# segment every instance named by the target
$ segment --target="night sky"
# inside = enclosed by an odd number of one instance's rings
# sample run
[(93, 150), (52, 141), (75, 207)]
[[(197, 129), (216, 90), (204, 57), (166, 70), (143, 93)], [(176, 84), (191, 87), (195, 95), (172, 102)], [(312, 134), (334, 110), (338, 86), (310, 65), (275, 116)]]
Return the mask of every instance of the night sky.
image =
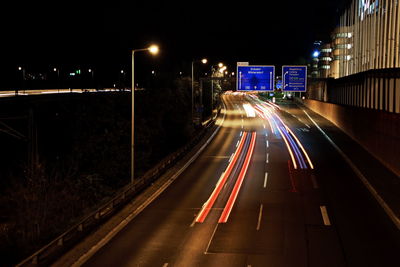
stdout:
[(167, 68), (185, 66), (194, 58), (208, 57), (212, 62), (222, 61), (233, 65), (238, 61), (248, 61), (252, 64), (296, 64), (301, 57), (305, 58), (310, 55), (313, 41), (328, 38), (338, 19), (343, 0), (339, 1), (325, 0), (291, 1), (287, 0), (269, 1), (158, 1), (89, 1), (91, 2), (58, 0), (50, 3), (39, 1), (13, 1), (0, 9), (0, 22), (2, 54), (2, 69), (20, 64), (28, 64), (32, 66), (44, 66), (70, 64), (95, 66), (99, 65), (117, 68), (130, 66), (130, 48), (142, 48), (153, 42), (160, 44), (161, 54), (156, 58), (147, 58), (142, 56), (147, 63)]

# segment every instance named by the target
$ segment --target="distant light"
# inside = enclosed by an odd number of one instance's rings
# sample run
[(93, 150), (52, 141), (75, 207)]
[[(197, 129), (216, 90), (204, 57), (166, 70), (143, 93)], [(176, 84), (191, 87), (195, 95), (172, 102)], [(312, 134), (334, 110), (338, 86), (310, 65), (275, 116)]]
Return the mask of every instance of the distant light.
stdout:
[(225, 71), (225, 75), (229, 74), (228, 73), (228, 71)]
[(23, 67), (18, 67), (18, 71), (19, 69), (21, 72), (22, 68)]
[(155, 73), (155, 71), (153, 69), (151, 73), (154, 75)]
[(124, 70), (121, 70), (121, 74), (125, 73), (124, 72)]
[(116, 86), (116, 84), (113, 84), (114, 89)]
[(320, 52), (316, 50), (316, 51), (313, 52), (313, 56), (314, 58), (318, 58), (320, 54)]
[(205, 58), (200, 61), (204, 64), (205, 64), (209, 61)]
[(75, 76), (77, 74), (73, 72), (68, 75), (72, 76)]
[(88, 72), (91, 73), (92, 71), (92, 69), (88, 69)]
[(159, 47), (156, 45), (151, 45), (148, 49), (150, 53), (154, 55), (158, 54), (159, 50)]
[(231, 75), (234, 76), (235, 74), (235, 72), (232, 72)]
[(53, 71), (56, 72), (57, 70), (57, 68), (53, 68)]
[(205, 73), (205, 76), (209, 75), (207, 74), (209, 73)]
[(179, 72), (180, 75), (182, 75), (182, 72)]
[(79, 68), (77, 71), (76, 69), (76, 74), (81, 74), (81, 70)]
[(218, 67), (221, 68), (224, 66), (223, 63), (218, 63)]

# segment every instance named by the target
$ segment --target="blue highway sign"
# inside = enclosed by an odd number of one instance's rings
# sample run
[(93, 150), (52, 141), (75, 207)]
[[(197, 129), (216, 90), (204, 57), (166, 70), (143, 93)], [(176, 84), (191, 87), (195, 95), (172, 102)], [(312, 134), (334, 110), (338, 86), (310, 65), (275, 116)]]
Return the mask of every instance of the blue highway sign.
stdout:
[(307, 66), (283, 66), (282, 69), (282, 75), (283, 83), (282, 88), (283, 86), (283, 91), (292, 92), (305, 92), (307, 87)]
[(275, 66), (237, 66), (237, 91), (274, 91), (275, 71)]

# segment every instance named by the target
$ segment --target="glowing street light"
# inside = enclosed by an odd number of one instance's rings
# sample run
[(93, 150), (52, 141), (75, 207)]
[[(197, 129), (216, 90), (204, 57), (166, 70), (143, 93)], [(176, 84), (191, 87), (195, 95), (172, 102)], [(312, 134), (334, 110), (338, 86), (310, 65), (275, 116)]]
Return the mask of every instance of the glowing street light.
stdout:
[(316, 50), (316, 51), (313, 52), (313, 56), (314, 58), (318, 58), (320, 54), (320, 52)]
[(132, 52), (132, 87), (131, 91), (132, 97), (132, 107), (131, 128), (131, 183), (135, 182), (134, 181), (134, 93), (135, 89), (134, 70), (134, 58), (135, 52), (138, 52), (147, 51), (154, 55), (158, 54), (159, 52), (159, 48), (158, 46), (153, 44), (150, 47), (141, 49), (133, 49)]
[(225, 65), (222, 63), (218, 63), (218, 67), (221, 68)]
[(156, 55), (159, 53), (159, 47), (156, 45), (151, 45), (148, 49), (151, 54)]

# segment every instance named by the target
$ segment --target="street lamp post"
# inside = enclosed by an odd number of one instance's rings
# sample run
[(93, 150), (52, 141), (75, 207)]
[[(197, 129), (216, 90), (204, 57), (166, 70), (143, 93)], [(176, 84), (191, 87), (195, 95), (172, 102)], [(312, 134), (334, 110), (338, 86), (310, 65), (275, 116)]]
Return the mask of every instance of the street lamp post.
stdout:
[(131, 183), (135, 182), (134, 181), (134, 131), (134, 92), (135, 88), (134, 69), (134, 58), (135, 52), (148, 51), (152, 54), (154, 55), (158, 53), (159, 51), (159, 47), (155, 45), (150, 46), (150, 47), (142, 49), (133, 49), (132, 52), (132, 87), (131, 91), (132, 99), (132, 106), (131, 127)]
[(204, 64), (206, 64), (208, 60), (204, 58), (205, 59), (199, 60), (194, 60), (192, 61), (191, 70), (192, 74), (191, 85), (192, 89), (191, 96), (191, 111), (192, 121), (193, 123), (194, 117), (194, 63), (199, 61), (203, 63)]
[(219, 70), (220, 69), (224, 67), (224, 64), (222, 63), (218, 63), (218, 65), (212, 65), (211, 68), (211, 111), (213, 115), (214, 96), (213, 81), (214, 66), (218, 66)]

